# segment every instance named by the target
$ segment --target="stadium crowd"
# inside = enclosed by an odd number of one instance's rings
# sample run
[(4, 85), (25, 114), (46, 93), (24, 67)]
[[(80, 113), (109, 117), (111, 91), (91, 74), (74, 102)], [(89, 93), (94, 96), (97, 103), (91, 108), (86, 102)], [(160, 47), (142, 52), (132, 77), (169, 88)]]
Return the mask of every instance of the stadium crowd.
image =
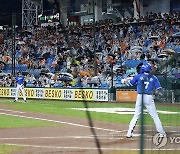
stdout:
[[(82, 25), (78, 24), (74, 25), (70, 25), (64, 29), (61, 25), (45, 26), (35, 26), (29, 30), (19, 30), (16, 34), (16, 71), (22, 71), (26, 76), (26, 86), (31, 87), (112, 87), (112, 76), (113, 78), (113, 86), (117, 87), (122, 86), (121, 79), (136, 73), (136, 66), (143, 61), (151, 61), (154, 70), (157, 70), (157, 65), (162, 64), (172, 57), (174, 53), (180, 51), (180, 23), (180, 13), (161, 14), (149, 13), (148, 15), (142, 16), (137, 20), (134, 18), (118, 18), (116, 23), (112, 20), (97, 21), (94, 28), (92, 23)], [(12, 64), (11, 45), (12, 39), (10, 35), (8, 35), (8, 30), (1, 30), (0, 45), (0, 69), (3, 73), (8, 73), (0, 79), (4, 80), (0, 84), (3, 86), (14, 86), (14, 79), (11, 75)], [(173, 74), (173, 71), (180, 74), (180, 66), (173, 68), (168, 68), (169, 74)], [(97, 57), (97, 75), (94, 74), (94, 56), (95, 50)]]

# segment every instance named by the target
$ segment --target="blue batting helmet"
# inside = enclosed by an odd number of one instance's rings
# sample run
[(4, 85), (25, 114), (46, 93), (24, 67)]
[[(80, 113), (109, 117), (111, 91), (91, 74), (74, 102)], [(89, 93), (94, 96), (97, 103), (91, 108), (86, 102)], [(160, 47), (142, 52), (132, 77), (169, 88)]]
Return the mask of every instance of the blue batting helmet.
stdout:
[(142, 66), (143, 64), (144, 63), (140, 63), (136, 68), (137, 73), (139, 74)]
[(151, 69), (151, 65), (149, 63), (145, 63), (147, 64), (144, 64), (141, 66), (140, 73), (145, 73), (143, 72), (149, 73)]

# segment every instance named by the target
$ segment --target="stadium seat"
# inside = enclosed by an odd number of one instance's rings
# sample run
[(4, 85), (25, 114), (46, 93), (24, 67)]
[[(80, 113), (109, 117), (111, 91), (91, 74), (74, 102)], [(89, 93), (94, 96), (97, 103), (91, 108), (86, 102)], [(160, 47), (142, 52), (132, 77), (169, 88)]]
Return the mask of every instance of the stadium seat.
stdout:
[(77, 83), (73, 86), (76, 87), (84, 87), (84, 84), (80, 83)]
[(53, 73), (55, 72), (55, 68), (50, 68), (50, 72)]
[(5, 70), (9, 70), (12, 69), (10, 64), (6, 64)]
[(99, 88), (109, 88), (110, 85), (106, 83), (104, 83), (100, 85)]
[(130, 68), (134, 68), (138, 66), (137, 65), (143, 62), (145, 62), (145, 60), (127, 60), (125, 63), (126, 66)]
[(21, 56), (21, 51), (19, 49), (18, 53), (17, 51), (15, 57), (17, 58)]
[(48, 65), (52, 65), (53, 60), (55, 59), (53, 58), (48, 58), (46, 61), (47, 66)]
[(42, 70), (38, 69), (34, 69), (33, 72), (33, 73), (36, 78), (40, 76), (40, 71)]
[(57, 84), (55, 82), (54, 87), (63, 87), (65, 85), (61, 83)]

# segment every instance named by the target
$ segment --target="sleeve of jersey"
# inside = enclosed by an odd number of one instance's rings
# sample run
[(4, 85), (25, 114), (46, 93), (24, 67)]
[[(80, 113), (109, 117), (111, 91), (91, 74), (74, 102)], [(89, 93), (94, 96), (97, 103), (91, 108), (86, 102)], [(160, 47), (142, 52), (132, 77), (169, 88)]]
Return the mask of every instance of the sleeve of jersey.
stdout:
[(18, 77), (16, 77), (16, 84), (18, 81)]
[(25, 80), (24, 75), (22, 81), (23, 83)]
[(159, 81), (157, 77), (155, 77), (156, 81), (155, 79), (155, 88), (156, 90), (160, 90), (162, 88)]
[(137, 78), (137, 74), (136, 77), (135, 75), (133, 79), (128, 81), (127, 84), (128, 86), (132, 86), (136, 84), (138, 76)]

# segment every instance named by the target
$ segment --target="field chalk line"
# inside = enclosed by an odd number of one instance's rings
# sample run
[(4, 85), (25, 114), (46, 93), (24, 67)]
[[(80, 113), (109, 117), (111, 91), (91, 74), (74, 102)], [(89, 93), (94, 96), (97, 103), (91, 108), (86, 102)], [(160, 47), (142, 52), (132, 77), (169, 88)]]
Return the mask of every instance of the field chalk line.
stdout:
[(4, 111), (17, 113), (27, 113), (25, 112), (24, 112), (12, 110), (0, 109), (0, 111)]
[[(0, 138), (0, 140), (30, 140), (45, 139), (94, 139), (95, 136), (58, 136), (59, 137), (25, 137), (13, 138), (15, 137), (9, 138)], [(102, 136), (96, 136), (99, 139), (104, 140), (102, 139), (107, 140), (115, 140), (124, 139), (125, 135), (124, 134), (124, 138), (123, 136), (115, 137), (104, 135), (105, 136), (100, 135)]]
[(93, 128), (99, 130), (107, 131), (111, 132), (115, 132), (119, 133), (126, 132), (124, 131), (125, 130), (121, 131), (110, 129), (103, 128), (97, 127), (92, 127), (85, 125), (78, 124), (69, 122), (61, 121), (54, 120), (41, 118), (34, 117), (28, 116), (19, 115), (13, 114), (4, 113), (0, 113), (2, 115), (12, 116), (22, 118), (32, 119), (37, 120), (45, 121), (58, 123), (70, 125), (80, 127), (89, 128)]
[[(64, 147), (48, 146), (34, 145), (20, 144), (3, 144), (6, 145), (20, 146), (29, 147), (40, 148), (55, 149), (65, 149), (69, 150), (69, 149), (73, 150), (71, 149), (78, 150), (98, 150), (98, 148), (92, 147)], [(127, 150), (129, 151), (140, 150), (138, 149), (121, 148), (103, 148), (102, 146), (101, 150), (107, 150), (107, 151), (111, 150), (115, 151), (113, 150), (118, 151), (116, 150), (121, 151)], [(153, 151), (151, 150), (155, 151), (159, 151), (159, 149), (145, 149), (143, 150), (148, 150)], [(175, 150), (175, 149), (160, 149), (163, 151)], [(180, 150), (180, 148), (176, 149), (177, 150)]]

